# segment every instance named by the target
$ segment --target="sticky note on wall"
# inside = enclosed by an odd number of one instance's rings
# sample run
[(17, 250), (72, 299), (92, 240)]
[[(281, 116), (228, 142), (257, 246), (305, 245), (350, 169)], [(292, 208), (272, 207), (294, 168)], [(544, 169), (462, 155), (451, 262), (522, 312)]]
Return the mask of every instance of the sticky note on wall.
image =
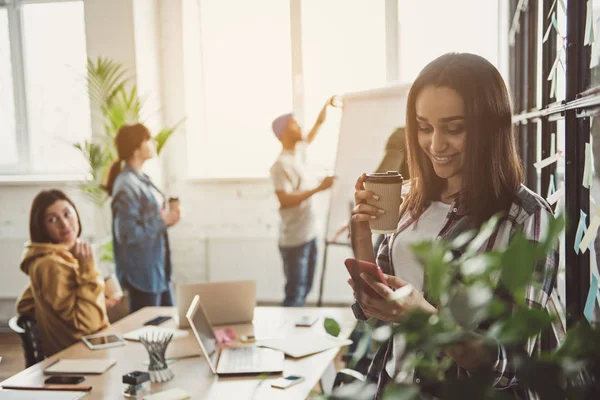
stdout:
[(598, 280), (596, 276), (592, 274), (592, 277), (584, 310), (584, 315), (588, 322), (592, 321), (593, 312), (595, 307), (596, 299), (599, 295)]
[(586, 142), (585, 146), (585, 150), (584, 171), (582, 184), (584, 187), (589, 189), (592, 184), (593, 177), (592, 154), (591, 144)]
[(579, 249), (583, 254), (589, 248), (595, 238), (596, 238), (597, 232), (600, 227), (600, 207), (597, 207), (589, 226), (579, 245)]
[(580, 211), (580, 218), (576, 234), (574, 245), (574, 249), (577, 254), (579, 254), (580, 250), (579, 246), (580, 246), (582, 240), (587, 230), (586, 223), (587, 215), (584, 211)]
[(562, 156), (562, 152), (559, 151), (554, 154), (542, 160), (535, 163), (534, 162), (534, 167), (539, 170), (540, 170), (558, 161), (561, 156)]

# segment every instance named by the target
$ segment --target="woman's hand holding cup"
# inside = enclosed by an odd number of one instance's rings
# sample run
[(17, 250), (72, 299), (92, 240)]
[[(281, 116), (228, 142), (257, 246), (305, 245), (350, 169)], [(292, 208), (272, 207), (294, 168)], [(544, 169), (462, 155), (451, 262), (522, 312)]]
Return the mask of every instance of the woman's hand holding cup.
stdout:
[(364, 226), (367, 221), (369, 223), (370, 229), (373, 233), (384, 234), (394, 233), (398, 225), (400, 207), (402, 202), (402, 194), (403, 178), (397, 171), (389, 171), (385, 173), (379, 173), (363, 174), (358, 180), (355, 187), (355, 200), (356, 206), (354, 210), (352, 218)]
[(170, 208), (169, 210), (163, 209), (161, 211), (161, 216), (163, 220), (168, 227), (175, 225), (179, 221), (181, 217), (179, 208)]
[(353, 232), (358, 235), (370, 238), (371, 236), (371, 229), (369, 225), (370, 221), (385, 213), (384, 210), (372, 205), (367, 204), (367, 201), (374, 202), (379, 201), (379, 196), (365, 188), (365, 182), (367, 178), (367, 175), (363, 173), (358, 179), (355, 185), (355, 192), (354, 194), (355, 206), (352, 211), (351, 223)]

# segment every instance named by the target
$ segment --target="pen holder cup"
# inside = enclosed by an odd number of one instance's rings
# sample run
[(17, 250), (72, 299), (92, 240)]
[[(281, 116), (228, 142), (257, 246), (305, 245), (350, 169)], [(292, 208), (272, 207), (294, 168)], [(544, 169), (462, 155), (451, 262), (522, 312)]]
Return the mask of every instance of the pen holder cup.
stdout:
[(149, 373), (151, 382), (156, 383), (166, 382), (174, 378), (174, 374), (168, 366), (165, 356), (166, 349), (173, 337), (173, 334), (169, 333), (154, 333), (140, 337), (141, 342), (147, 350), (149, 357), (148, 373)]

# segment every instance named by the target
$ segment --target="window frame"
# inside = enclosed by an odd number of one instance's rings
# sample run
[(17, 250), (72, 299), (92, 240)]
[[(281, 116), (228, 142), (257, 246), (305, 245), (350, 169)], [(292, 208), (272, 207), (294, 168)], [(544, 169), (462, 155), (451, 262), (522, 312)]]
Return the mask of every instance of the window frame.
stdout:
[[(30, 4), (44, 4), (75, 2), (83, 2), (83, 0), (0, 0), (0, 9), (7, 9), (11, 66), (15, 115), (15, 130), (18, 159), (17, 163), (9, 165), (0, 165), (0, 179), (7, 176), (26, 176), (30, 175), (45, 176), (43, 172), (33, 170), (31, 160), (31, 147), (27, 98), (25, 70), (26, 61), (24, 55), (23, 23), (22, 6)], [(66, 171), (62, 173), (52, 173), (52, 176), (74, 175)]]
[[(304, 69), (303, 60), (304, 54), (303, 50), (302, 25), (302, 0), (288, 0), (290, 12), (289, 18), (290, 28), (291, 51), (290, 55), (291, 63), (290, 75), (292, 94), (291, 104), (293, 113), (298, 121), (305, 122), (310, 126), (313, 121), (305, 121), (306, 107)], [(386, 84), (395, 84), (399, 82), (400, 75), (399, 22), (399, 0), (383, 0), (385, 4), (385, 15), (384, 21), (385, 25), (386, 55), (385, 65), (386, 73)], [(186, 168), (188, 181), (198, 182), (245, 181), (243, 182), (262, 181), (269, 179), (268, 172), (261, 176), (244, 174), (242, 170), (234, 176), (216, 176), (193, 169), (192, 164), (188, 161)], [(202, 110), (199, 123), (202, 128), (206, 133), (206, 112)], [(203, 81), (207, 80), (204, 68), (200, 66)], [(199, 0), (198, 11), (202, 13), (201, 0)], [(205, 58), (202, 50), (200, 48), (200, 59)], [(203, 91), (203, 86), (199, 89)]]

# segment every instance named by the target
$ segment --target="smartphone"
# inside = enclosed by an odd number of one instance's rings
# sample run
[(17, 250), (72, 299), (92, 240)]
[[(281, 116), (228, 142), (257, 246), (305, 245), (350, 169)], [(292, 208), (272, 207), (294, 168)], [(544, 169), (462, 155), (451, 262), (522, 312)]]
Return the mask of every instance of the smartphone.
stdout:
[(348, 258), (344, 263), (358, 290), (362, 290), (372, 296), (381, 296), (368, 284), (359, 275), (364, 272), (369, 274), (377, 280), (387, 286), (387, 283), (384, 275), (381, 269), (377, 265), (370, 262)]
[(145, 322), (144, 325), (146, 326), (150, 325), (157, 326), (167, 321), (173, 317), (170, 316), (159, 316)]
[(80, 383), (84, 381), (86, 377), (82, 376), (73, 376), (59, 375), (55, 375), (57, 376), (52, 376), (48, 378), (43, 382), (46, 384), (54, 384), (71, 385), (75, 385)]
[(301, 317), (296, 321), (295, 326), (298, 327), (310, 327), (315, 323), (317, 322), (319, 318), (315, 316), (312, 316), (306, 315)]
[(300, 376), (296, 375), (290, 375), (284, 377), (278, 378), (271, 382), (271, 386), (275, 388), (284, 389), (301, 382), (305, 379), (304, 378)]

